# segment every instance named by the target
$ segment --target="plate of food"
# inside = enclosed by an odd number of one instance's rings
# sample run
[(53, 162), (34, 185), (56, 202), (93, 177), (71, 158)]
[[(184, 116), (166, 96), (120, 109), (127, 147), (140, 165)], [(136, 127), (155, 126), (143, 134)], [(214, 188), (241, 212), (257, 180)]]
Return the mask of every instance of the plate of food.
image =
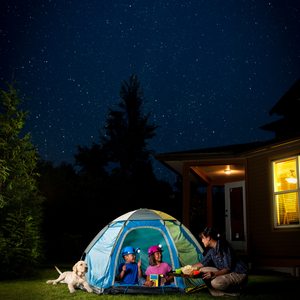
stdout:
[(202, 277), (204, 273), (202, 273), (197, 269), (191, 266), (192, 265), (188, 265), (186, 266), (181, 268), (174, 271), (168, 272), (167, 275), (170, 276), (178, 277), (189, 278), (200, 278)]

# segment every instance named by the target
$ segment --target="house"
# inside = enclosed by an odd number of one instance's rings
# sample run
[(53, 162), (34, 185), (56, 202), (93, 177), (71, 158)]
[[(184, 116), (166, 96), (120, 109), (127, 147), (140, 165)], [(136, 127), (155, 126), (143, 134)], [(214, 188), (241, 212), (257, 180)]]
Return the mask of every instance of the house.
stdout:
[(238, 252), (243, 253), (245, 260), (249, 263), (249, 267), (273, 269), (279, 271), (290, 273), (295, 276), (299, 276), (300, 268), (300, 226), (299, 211), (300, 187), (299, 183), (300, 173), (300, 80), (298, 80), (270, 111), (270, 115), (276, 113), (284, 118), (259, 128), (275, 132), (275, 138), (269, 141), (235, 145), (155, 155), (156, 159), (183, 178), (183, 195), (182, 218), (184, 224), (189, 228), (190, 224), (190, 186), (191, 182), (200, 187), (206, 187), (207, 195), (207, 226), (213, 226), (217, 219), (214, 219), (212, 189), (216, 186), (224, 186), (225, 202), (225, 209), (224, 213), (226, 237)]

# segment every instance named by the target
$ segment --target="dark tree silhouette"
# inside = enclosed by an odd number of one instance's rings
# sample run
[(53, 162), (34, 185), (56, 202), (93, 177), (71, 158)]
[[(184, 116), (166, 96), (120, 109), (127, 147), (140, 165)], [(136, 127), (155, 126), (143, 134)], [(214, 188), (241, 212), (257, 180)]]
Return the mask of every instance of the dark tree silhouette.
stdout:
[[(173, 190), (169, 183), (162, 180), (157, 180), (153, 172), (151, 155), (154, 151), (148, 149), (147, 141), (156, 135), (154, 132), (157, 127), (152, 123), (148, 124), (150, 112), (146, 116), (143, 112), (144, 96), (136, 77), (132, 75), (128, 83), (124, 81), (121, 87), (120, 96), (122, 100), (117, 106), (117, 110), (109, 109), (106, 125), (100, 133), (99, 143), (93, 143), (92, 147), (82, 146), (77, 146), (77, 152), (74, 156), (76, 161), (75, 165), (81, 168), (77, 174), (71, 165), (64, 163), (57, 167), (51, 162), (41, 162), (39, 169), (40, 174), (39, 187), (46, 197), (45, 206), (45, 219), (43, 227), (48, 244), (47, 259), (58, 259), (73, 260), (79, 257), (87, 245), (102, 228), (120, 215), (132, 210), (148, 206), (167, 212), (176, 206), (169, 203)], [(83, 217), (81, 221), (73, 222), (78, 214)], [(109, 168), (113, 171), (108, 172)]]
[[(99, 203), (97, 203), (98, 195), (94, 195), (98, 187), (103, 187), (97, 178), (90, 177), (84, 177), (76, 173), (72, 165), (63, 162), (58, 166), (54, 166), (54, 161), (45, 161), (41, 160), (36, 169), (41, 175), (38, 180), (39, 184), (39, 188), (46, 198), (44, 205), (44, 219), (42, 228), (47, 243), (46, 252), (46, 257), (47, 261), (63, 260), (70, 263), (79, 258), (88, 242), (95, 236), (96, 232), (92, 232), (89, 227), (95, 228), (96, 222), (100, 223), (96, 212), (99, 212)], [(103, 222), (102, 226), (106, 225)]]
[(98, 177), (102, 177), (108, 175), (108, 174), (105, 170), (106, 165), (107, 167), (107, 159), (106, 155), (103, 150), (99, 144), (93, 143), (93, 144), (90, 150), (87, 146), (77, 146), (77, 148), (78, 152), (74, 155), (75, 159), (76, 160), (75, 165), (81, 167), (81, 169), (79, 173), (82, 175), (89, 175)]
[[(170, 206), (170, 196), (173, 192), (172, 188), (169, 183), (162, 180), (157, 180), (153, 171), (151, 154), (155, 152), (149, 148), (148, 141), (156, 135), (155, 130), (159, 127), (153, 123), (149, 122), (150, 112), (144, 114), (144, 105), (146, 101), (144, 97), (144, 91), (140, 87), (140, 83), (135, 75), (131, 75), (128, 82), (125, 81), (121, 86), (120, 95), (121, 101), (115, 104), (115, 109), (109, 109), (106, 121), (106, 126), (100, 131), (99, 144), (93, 144), (92, 148), (82, 147), (78, 146), (78, 151), (75, 155), (76, 161), (76, 165), (81, 167), (80, 175), (81, 181), (85, 188), (85, 204), (90, 203), (94, 211), (98, 213), (102, 210), (103, 205), (108, 206), (103, 217), (111, 217), (115, 218), (122, 214), (131, 210), (147, 206), (168, 212), (170, 208), (176, 206)], [(99, 211), (94, 207), (99, 205)], [(106, 173), (109, 167), (111, 171)], [(111, 216), (107, 216), (110, 212)]]
[(107, 125), (104, 127), (102, 136), (100, 137), (103, 147), (107, 154), (108, 160), (117, 164), (121, 174), (130, 176), (140, 172), (141, 168), (152, 169), (151, 159), (150, 155), (155, 151), (147, 149), (147, 141), (157, 135), (154, 132), (157, 127), (154, 123), (148, 123), (150, 115), (150, 111), (147, 115), (142, 112), (144, 103), (146, 103), (144, 96), (144, 90), (140, 88), (140, 83), (135, 75), (131, 75), (128, 84), (125, 80), (123, 85), (122, 83), (120, 94), (119, 95), (122, 101), (116, 104), (119, 109), (117, 110), (109, 109), (108, 117), (106, 121)]

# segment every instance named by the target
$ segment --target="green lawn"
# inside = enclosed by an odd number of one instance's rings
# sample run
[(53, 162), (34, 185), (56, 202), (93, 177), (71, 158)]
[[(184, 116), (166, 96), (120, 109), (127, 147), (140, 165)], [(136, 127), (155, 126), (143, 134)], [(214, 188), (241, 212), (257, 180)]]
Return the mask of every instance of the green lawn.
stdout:
[[(44, 300), (53, 299), (98, 299), (99, 296), (102, 299), (142, 299), (168, 300), (179, 299), (215, 299), (215, 297), (211, 296), (207, 289), (203, 289), (195, 293), (187, 295), (103, 295), (91, 294), (77, 289), (75, 294), (70, 294), (66, 284), (58, 284), (56, 287), (51, 284), (46, 284), (47, 280), (57, 278), (58, 272), (51, 266), (45, 266), (38, 269), (35, 275), (25, 279), (0, 281), (0, 299), (11, 300), (27, 300), (40, 299)], [(273, 276), (260, 276), (250, 275), (248, 284), (244, 288), (245, 294), (243, 298), (256, 300), (263, 299), (274, 299), (291, 300), (298, 299), (299, 295), (300, 278)], [(58, 265), (62, 271), (71, 270), (71, 265)]]

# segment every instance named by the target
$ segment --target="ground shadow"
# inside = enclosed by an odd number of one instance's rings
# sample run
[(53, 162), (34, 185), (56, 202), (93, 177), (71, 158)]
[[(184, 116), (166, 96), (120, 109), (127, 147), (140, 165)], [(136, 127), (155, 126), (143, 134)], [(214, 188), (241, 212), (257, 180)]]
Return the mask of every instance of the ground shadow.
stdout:
[(300, 279), (293, 277), (283, 277), (267, 276), (269, 277), (261, 276), (249, 276), (249, 280), (247, 285), (243, 289), (245, 295), (254, 296), (259, 298), (268, 296), (272, 295), (273, 300), (275, 298), (273, 297), (285, 299), (289, 297), (295, 296), (299, 294), (299, 289)]

